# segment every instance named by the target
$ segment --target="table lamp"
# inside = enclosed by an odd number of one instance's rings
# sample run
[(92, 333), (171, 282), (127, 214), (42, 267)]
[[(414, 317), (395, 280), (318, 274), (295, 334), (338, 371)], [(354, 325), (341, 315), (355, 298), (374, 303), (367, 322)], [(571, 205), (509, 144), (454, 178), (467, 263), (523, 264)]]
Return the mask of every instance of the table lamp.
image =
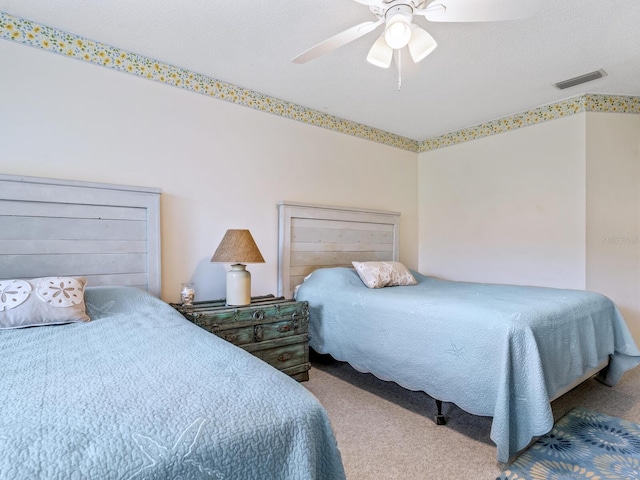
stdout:
[(232, 306), (240, 306), (249, 305), (251, 301), (251, 277), (250, 272), (246, 270), (245, 263), (266, 263), (260, 252), (249, 230), (243, 229), (228, 229), (212, 257), (210, 262), (219, 263), (231, 263), (231, 270), (228, 270), (226, 284), (226, 304)]

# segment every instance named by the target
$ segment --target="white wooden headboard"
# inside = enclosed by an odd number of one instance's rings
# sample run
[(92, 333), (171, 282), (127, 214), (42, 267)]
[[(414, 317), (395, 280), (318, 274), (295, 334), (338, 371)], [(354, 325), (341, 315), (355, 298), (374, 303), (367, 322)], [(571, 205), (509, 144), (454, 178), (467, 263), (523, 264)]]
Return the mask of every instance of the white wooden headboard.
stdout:
[(160, 189), (7, 175), (0, 175), (0, 278), (30, 278), (46, 276), (87, 276), (89, 286), (108, 285), (123, 285), (140, 287), (159, 297), (161, 288), (160, 265)]
[(291, 299), (295, 287), (301, 283), (307, 275), (317, 268), (343, 266), (352, 267), (351, 261), (399, 261), (399, 225), (400, 213), (388, 211), (317, 205), (282, 201), (278, 203), (279, 217), (278, 268), (278, 294)]

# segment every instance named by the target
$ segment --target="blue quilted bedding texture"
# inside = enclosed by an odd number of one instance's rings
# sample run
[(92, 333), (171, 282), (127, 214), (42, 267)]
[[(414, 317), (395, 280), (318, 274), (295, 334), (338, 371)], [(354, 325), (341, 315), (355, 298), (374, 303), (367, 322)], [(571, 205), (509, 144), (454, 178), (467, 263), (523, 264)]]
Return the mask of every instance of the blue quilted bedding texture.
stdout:
[(169, 305), (144, 292), (132, 288), (98, 287), (87, 289), (86, 299), (91, 322), (0, 331), (0, 478), (5, 479), (323, 479), (344, 479), (344, 471), (329, 420), (319, 402), (302, 385), (251, 355), (185, 320)]
[(423, 391), (437, 399), (453, 403), (472, 414), (493, 417), (491, 438), (497, 444), (497, 461), (506, 462), (527, 445), (533, 437), (548, 433), (554, 424), (549, 399), (610, 357), (610, 361), (604, 382), (610, 385), (616, 384), (623, 372), (640, 364), (640, 353), (619, 311), (609, 298), (592, 292), (547, 288), (443, 281), (414, 272), (418, 285), (368, 289), (352, 268), (317, 269), (298, 289), (296, 299), (308, 301), (310, 306), (310, 345), (317, 351), (349, 363), (356, 369), (396, 383), (408, 389)]

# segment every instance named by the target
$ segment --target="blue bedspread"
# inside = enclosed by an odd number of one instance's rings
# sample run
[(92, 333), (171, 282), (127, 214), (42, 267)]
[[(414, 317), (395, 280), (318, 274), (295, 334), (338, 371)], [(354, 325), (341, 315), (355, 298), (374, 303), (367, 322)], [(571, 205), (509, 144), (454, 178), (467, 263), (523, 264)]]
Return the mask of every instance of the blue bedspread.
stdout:
[(619, 311), (608, 298), (591, 292), (545, 288), (442, 281), (414, 273), (419, 285), (368, 289), (351, 268), (317, 269), (299, 288), (296, 299), (308, 301), (310, 306), (310, 344), (317, 352), (330, 354), (336, 359), (349, 362), (356, 370), (373, 374), (383, 380), (391, 380), (408, 389), (424, 391), (434, 398), (454, 403), (472, 414), (493, 417), (491, 437), (496, 444), (498, 461), (505, 462), (527, 445), (533, 437), (547, 433), (554, 425), (549, 399), (611, 355), (611, 361), (604, 381), (610, 385), (616, 384), (623, 372), (640, 363), (640, 354)]
[(5, 479), (282, 479), (344, 479), (343, 466), (325, 410), (302, 385), (242, 350), (188, 322), (171, 307), (144, 292), (129, 288), (88, 288), (86, 298), (91, 322), (0, 331), (0, 478)]

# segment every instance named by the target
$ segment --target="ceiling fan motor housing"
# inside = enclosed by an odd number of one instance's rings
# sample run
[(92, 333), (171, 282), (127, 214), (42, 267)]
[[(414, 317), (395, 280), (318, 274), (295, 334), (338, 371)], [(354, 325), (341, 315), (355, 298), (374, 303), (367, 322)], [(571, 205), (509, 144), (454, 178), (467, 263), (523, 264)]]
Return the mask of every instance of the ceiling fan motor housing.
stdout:
[(397, 7), (404, 7), (408, 9), (408, 13), (412, 14), (414, 10), (419, 10), (425, 8), (426, 6), (431, 0), (396, 0), (386, 1), (382, 0), (379, 4), (373, 4), (369, 5), (371, 12), (379, 18), (384, 17), (389, 18), (389, 14)]
[(386, 20), (389, 21), (393, 17), (398, 14), (404, 15), (410, 19), (412, 18), (413, 10), (413, 6), (409, 4), (404, 3), (395, 5), (387, 9), (384, 13)]

